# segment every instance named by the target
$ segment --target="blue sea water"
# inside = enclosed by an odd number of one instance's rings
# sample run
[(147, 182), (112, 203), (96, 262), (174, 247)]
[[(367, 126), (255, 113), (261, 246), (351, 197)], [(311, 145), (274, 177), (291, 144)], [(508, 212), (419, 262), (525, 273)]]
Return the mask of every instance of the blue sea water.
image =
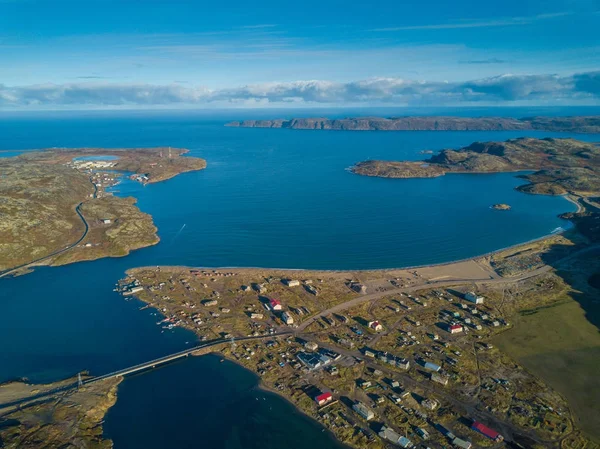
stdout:
[[(4, 319), (0, 329), (0, 381), (25, 376), (36, 382), (55, 380), (86, 369), (98, 375), (172, 352), (194, 343), (195, 337), (182, 329), (162, 333), (154, 310), (139, 311), (139, 301), (125, 301), (111, 289), (129, 267), (168, 264), (203, 266), (248, 266), (329, 269), (358, 269), (399, 267), (441, 262), (469, 257), (542, 236), (567, 223), (556, 216), (575, 207), (562, 198), (528, 195), (513, 190), (522, 182), (515, 174), (451, 175), (432, 179), (400, 180), (360, 177), (345, 169), (362, 159), (417, 160), (427, 157), (420, 151), (461, 147), (477, 140), (500, 140), (516, 137), (565, 137), (574, 135), (542, 132), (328, 132), (229, 128), (222, 126), (230, 117), (215, 118), (180, 113), (176, 114), (96, 114), (0, 118), (0, 150), (12, 150), (0, 156), (12, 156), (20, 150), (49, 147), (132, 147), (167, 146), (188, 148), (191, 155), (207, 159), (207, 170), (182, 175), (165, 182), (144, 186), (128, 180), (117, 186), (118, 194), (136, 196), (140, 208), (154, 217), (161, 243), (135, 252), (124, 258), (99, 260), (54, 268), (38, 268), (31, 274), (13, 279), (0, 279), (0, 305)], [(127, 391), (146, 381), (143, 376), (126, 380), (121, 388), (124, 394), (113, 413), (144, 413), (137, 400), (126, 400)], [(116, 447), (130, 447), (115, 437), (124, 434), (108, 419), (108, 435), (114, 435)], [(490, 204), (509, 203), (511, 212), (492, 211)], [(140, 436), (144, 428), (130, 423), (127, 431)], [(163, 420), (165, 432), (177, 431), (176, 423)], [(206, 410), (199, 408), (192, 411), (199, 420), (207, 418)], [(156, 375), (165, 376), (180, 369), (167, 367)], [(576, 135), (581, 140), (596, 140), (596, 135)], [(211, 380), (190, 367), (205, 383)], [(154, 405), (161, 408), (160, 397)]]
[(118, 159), (118, 156), (110, 155), (99, 155), (95, 156), (85, 156), (74, 158), (75, 161), (113, 161)]

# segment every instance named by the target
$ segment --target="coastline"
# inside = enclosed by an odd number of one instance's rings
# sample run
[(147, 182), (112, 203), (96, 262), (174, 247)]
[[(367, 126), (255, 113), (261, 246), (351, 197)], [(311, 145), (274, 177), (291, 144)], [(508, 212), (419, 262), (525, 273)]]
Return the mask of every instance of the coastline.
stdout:
[[(115, 195), (110, 189), (120, 183), (119, 177), (142, 171), (146, 179), (142, 184), (153, 184), (171, 179), (181, 174), (204, 170), (207, 164), (205, 159), (187, 156), (189, 149), (168, 149), (168, 158), (164, 157), (162, 147), (152, 148), (48, 148), (44, 150), (25, 150), (17, 155), (6, 158), (0, 158), (0, 162), (14, 168), (14, 173), (23, 172), (32, 163), (42, 168), (42, 175), (54, 166), (61, 167), (63, 173), (77, 173), (77, 181), (88, 188), (92, 185), (93, 189), (75, 198), (74, 210), (83, 226), (82, 233), (75, 242), (63, 242), (53, 251), (45, 255), (16, 263), (0, 270), (0, 278), (10, 275), (21, 275), (28, 274), (34, 266), (58, 266), (113, 257), (125, 257), (135, 250), (156, 245), (161, 241), (152, 216), (142, 211), (137, 205), (137, 198)], [(77, 158), (98, 154), (116, 156), (116, 164), (123, 164), (109, 169), (102, 166), (85, 169), (76, 165)], [(55, 214), (64, 219), (66, 212), (59, 209), (63, 204), (57, 200), (49, 204), (63, 215)], [(107, 172), (116, 173), (116, 179), (107, 182), (101, 178)], [(31, 243), (24, 249), (32, 251), (37, 247)], [(105, 217), (111, 217), (107, 224), (102, 222)], [(59, 193), (55, 198), (62, 198)], [(171, 158), (171, 150), (175, 154)], [(32, 205), (29, 210), (35, 210)]]
[[(509, 250), (534, 243), (538, 243), (556, 236), (560, 236), (574, 229), (574, 225), (570, 220), (565, 219), (571, 226), (558, 232), (546, 234), (536, 238), (521, 242), (481, 254), (459, 259), (454, 259), (449, 261), (436, 263), (399, 267), (381, 268), (341, 269), (301, 268), (286, 268), (272, 267), (250, 266), (199, 266), (177, 265), (170, 265), (171, 268), (192, 269), (202, 269), (206, 270), (221, 269), (250, 270), (262, 270), (290, 272), (313, 272), (336, 273), (345, 273), (378, 272), (442, 267), (455, 264), (467, 262), (475, 261)], [(146, 269), (154, 268), (151, 266), (140, 266), (127, 269), (125, 273), (129, 275), (131, 270)], [(569, 201), (577, 205), (575, 201), (569, 199)]]

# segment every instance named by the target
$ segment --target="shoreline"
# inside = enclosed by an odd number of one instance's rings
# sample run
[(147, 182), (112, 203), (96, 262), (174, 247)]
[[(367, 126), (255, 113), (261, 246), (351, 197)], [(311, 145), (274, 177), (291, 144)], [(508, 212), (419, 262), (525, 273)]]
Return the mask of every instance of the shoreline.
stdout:
[[(511, 245), (481, 254), (460, 259), (456, 259), (449, 261), (436, 263), (417, 265), (413, 265), (402, 267), (374, 268), (346, 269), (295, 268), (264, 267), (258, 266), (201, 266), (179, 265), (169, 265), (169, 268), (196, 269), (212, 270), (217, 269), (254, 270), (268, 270), (294, 272), (315, 272), (334, 273), (367, 272), (375, 272), (394, 271), (440, 267), (467, 262), (474, 261), (494, 255), (504, 251), (520, 247), (521, 246), (539, 242), (549, 239), (555, 236), (560, 236), (574, 229), (574, 224), (569, 220), (564, 219), (572, 225), (567, 229), (558, 232), (546, 234), (542, 236), (522, 242)], [(131, 270), (138, 270), (155, 268), (157, 266), (140, 266), (127, 269), (124, 273), (129, 275)]]

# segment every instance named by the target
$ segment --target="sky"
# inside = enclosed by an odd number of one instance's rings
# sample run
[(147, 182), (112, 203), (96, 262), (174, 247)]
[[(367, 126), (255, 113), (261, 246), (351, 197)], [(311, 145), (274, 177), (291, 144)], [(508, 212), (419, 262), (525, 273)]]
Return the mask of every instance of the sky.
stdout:
[(381, 0), (374, 2), (345, 0), (288, 2), (267, 0), (215, 2), (164, 0), (0, 0), (0, 109), (192, 108), (333, 106), (572, 105), (599, 105), (600, 97), (600, 0), (506, 0), (502, 2), (431, 0), (427, 1)]

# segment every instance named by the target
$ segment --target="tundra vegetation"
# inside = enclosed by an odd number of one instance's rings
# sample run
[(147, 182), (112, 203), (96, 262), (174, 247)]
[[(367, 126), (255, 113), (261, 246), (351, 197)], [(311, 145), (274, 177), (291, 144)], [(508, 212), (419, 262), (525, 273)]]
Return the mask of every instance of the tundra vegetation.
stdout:
[[(49, 265), (57, 265), (84, 260), (127, 255), (131, 250), (158, 243), (156, 229), (150, 216), (141, 212), (135, 204), (135, 199), (112, 196), (108, 188), (118, 183), (120, 177), (129, 174), (147, 184), (165, 180), (184, 172), (203, 169), (207, 165), (203, 159), (182, 156), (187, 150), (164, 148), (140, 149), (86, 149), (56, 149), (24, 153), (16, 157), (0, 158), (0, 250), (0, 272), (31, 263)], [(116, 159), (91, 161), (87, 164), (73, 161), (100, 156)]]

